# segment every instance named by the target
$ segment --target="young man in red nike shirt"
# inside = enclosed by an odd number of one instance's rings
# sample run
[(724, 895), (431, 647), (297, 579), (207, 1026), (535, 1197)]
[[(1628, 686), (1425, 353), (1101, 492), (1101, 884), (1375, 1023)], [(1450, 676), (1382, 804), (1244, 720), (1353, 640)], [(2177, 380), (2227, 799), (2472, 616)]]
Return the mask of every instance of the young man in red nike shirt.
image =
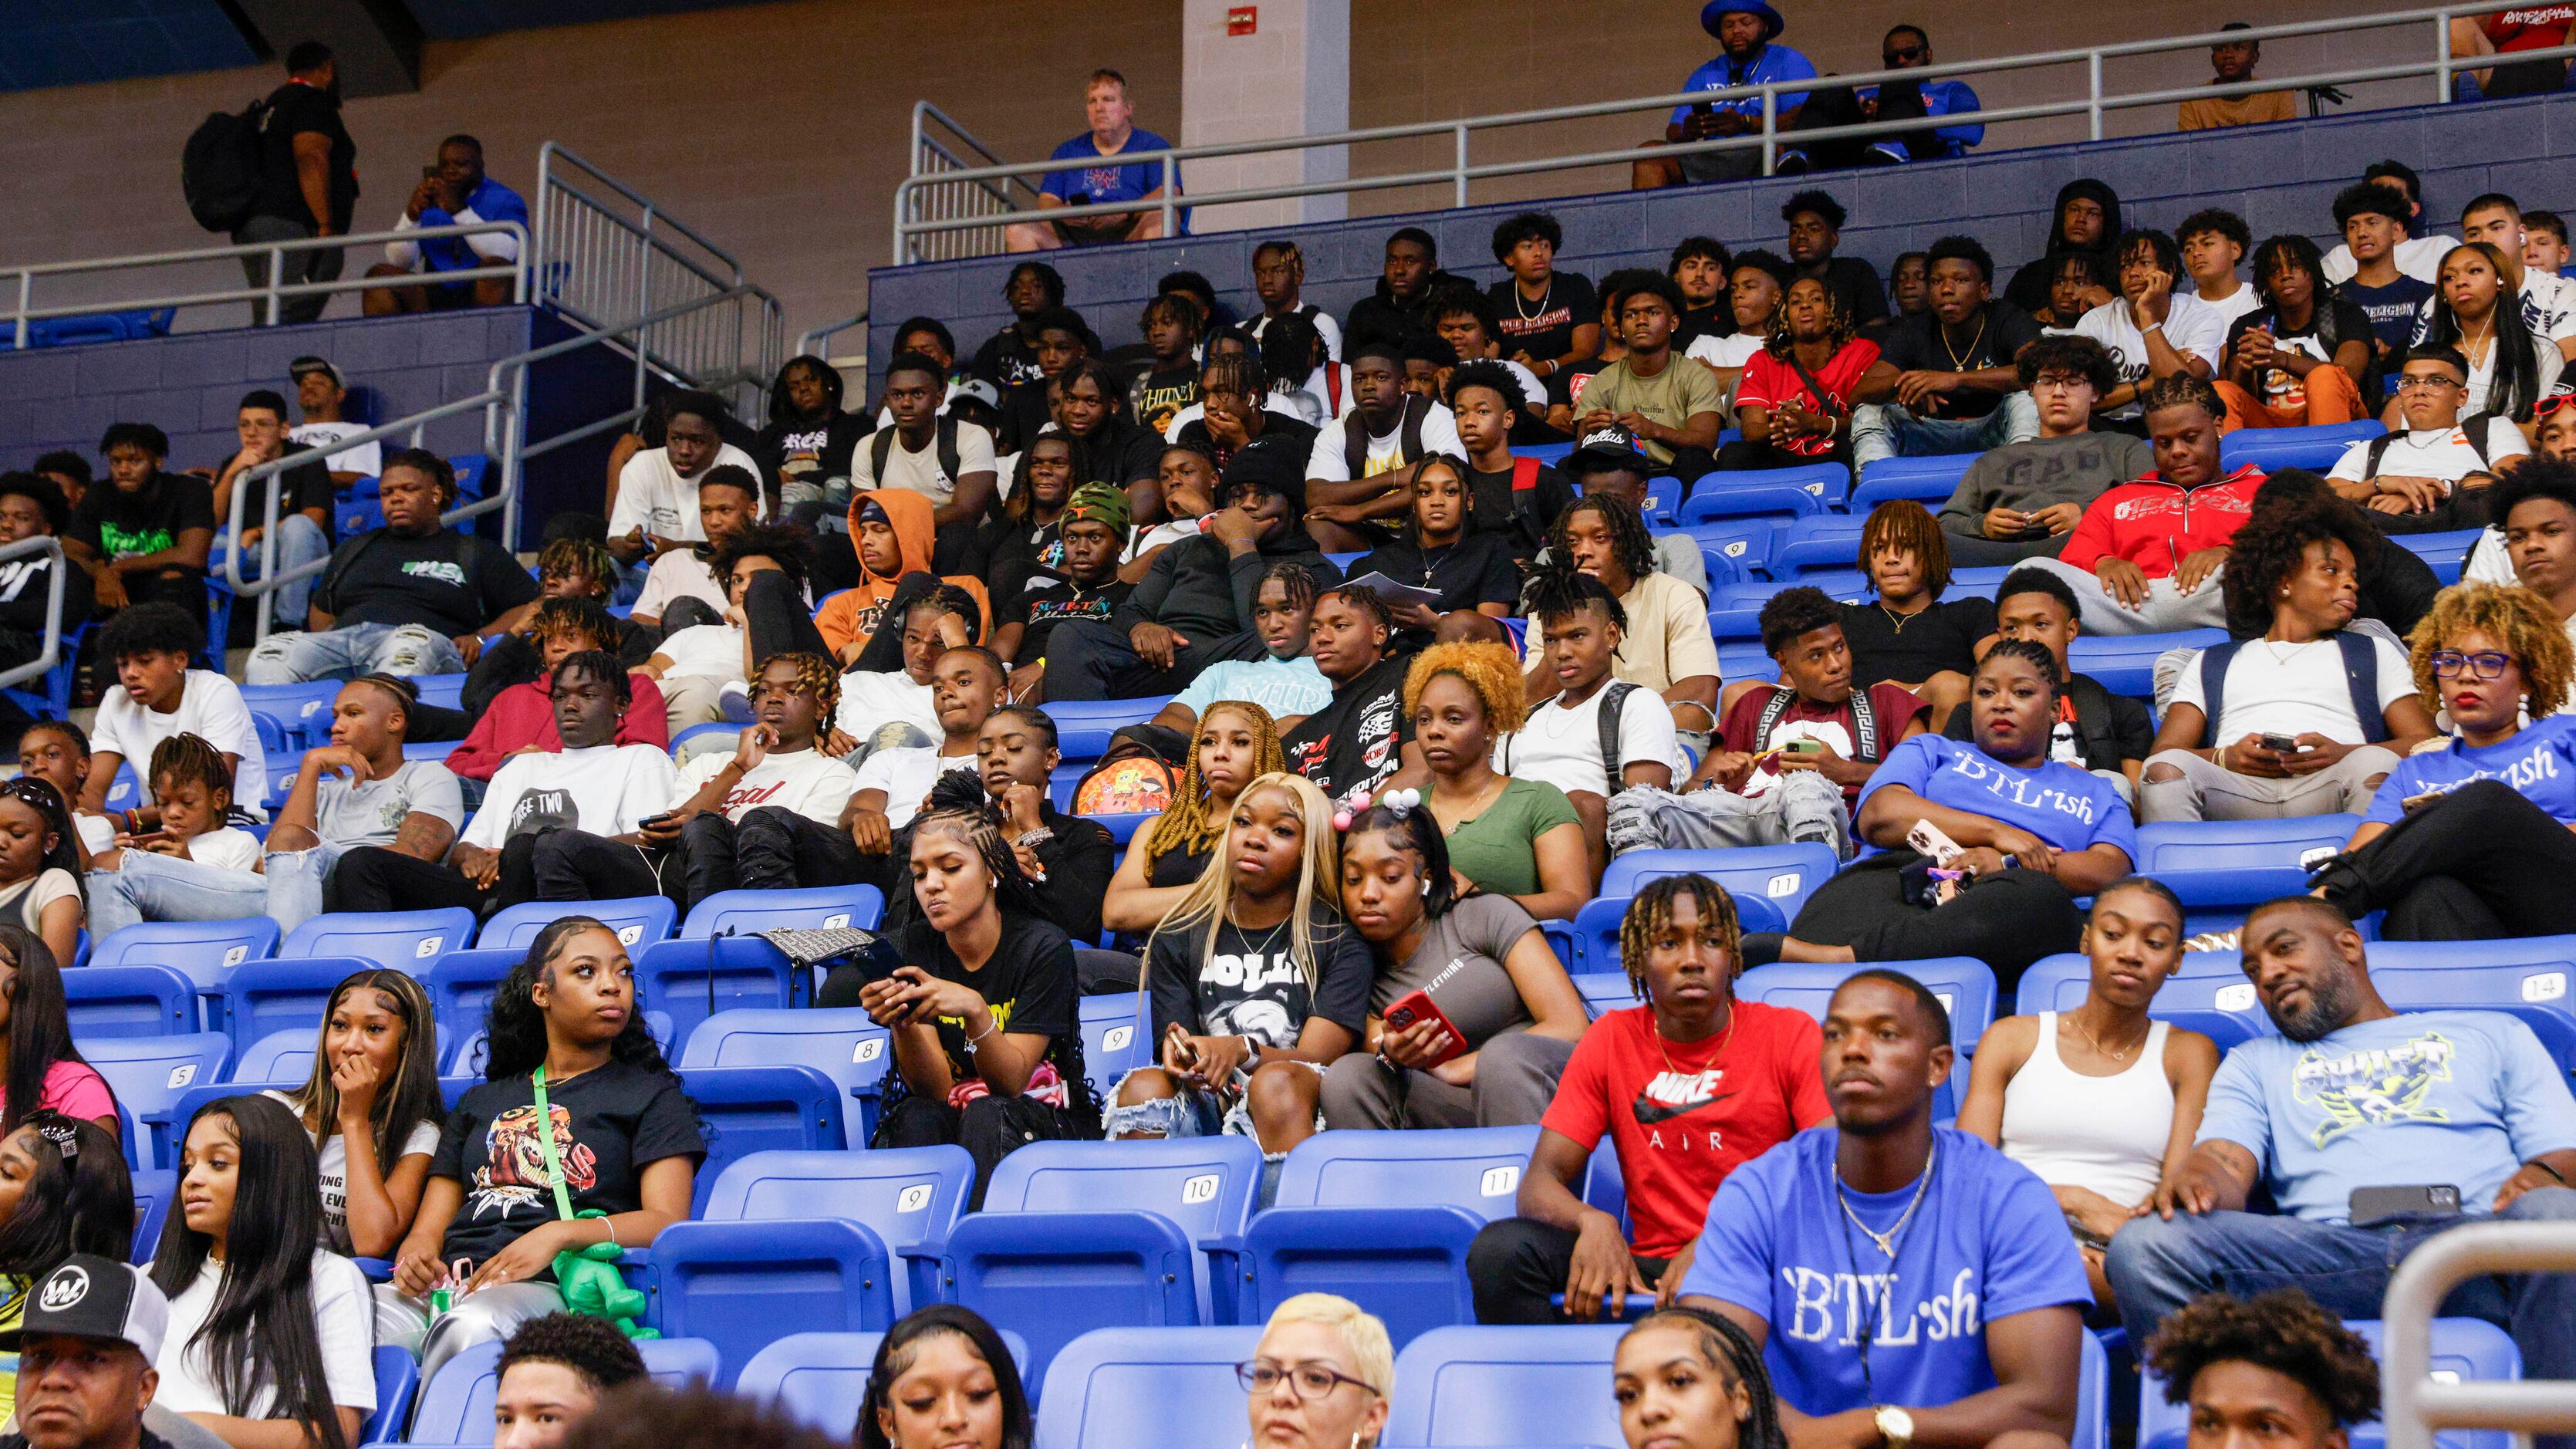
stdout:
[[(1468, 1263), (1479, 1322), (1528, 1324), (1617, 1319), (1626, 1295), (1651, 1293), (1667, 1306), (1680, 1286), (1715, 1192), (1728, 1173), (1799, 1131), (1831, 1119), (1820, 1076), (1821, 1029), (1803, 1012), (1734, 999), (1740, 929), (1734, 903), (1714, 880), (1689, 874), (1654, 880), (1633, 899), (1621, 928), (1621, 960), (1644, 1005), (1606, 1012), (1587, 1029), (1565, 1069), (1519, 1189), (1517, 1217), (1497, 1220), (1477, 1234)], [(1616, 1217), (1584, 1202), (1580, 1191), (1590, 1158), (1605, 1130), (1613, 1139), (1634, 1232), (1634, 1244), (1623, 1237)]]
[(2157, 468), (2141, 479), (2110, 488), (2088, 506), (2056, 559), (2034, 558), (2024, 566), (2051, 571), (2066, 581), (2080, 602), (2082, 630), (2093, 635), (2133, 635), (2226, 625), (2219, 575), (2231, 541), (2250, 513), (2253, 494), (2266, 481), (2264, 472), (2250, 464), (2222, 473), (2219, 440), (2225, 405), (2210, 382), (2184, 372), (2151, 381), (2141, 396)]

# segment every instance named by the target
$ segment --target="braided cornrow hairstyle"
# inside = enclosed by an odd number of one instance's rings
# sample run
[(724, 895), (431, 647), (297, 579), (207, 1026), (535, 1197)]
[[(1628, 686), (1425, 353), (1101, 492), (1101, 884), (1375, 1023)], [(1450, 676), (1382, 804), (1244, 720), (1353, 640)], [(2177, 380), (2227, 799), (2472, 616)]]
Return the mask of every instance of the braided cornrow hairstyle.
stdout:
[(1016, 854), (1002, 832), (1003, 819), (984, 786), (979, 772), (943, 770), (931, 789), (927, 803), (912, 828), (915, 841), (927, 830), (946, 830), (975, 851), (992, 880), (998, 908), (1006, 914), (1041, 915), (1032, 884), (1022, 872)]
[(1345, 584), (1322, 591), (1321, 597), (1339, 596), (1354, 609), (1372, 618), (1374, 622), (1392, 635), (1398, 627), (1390, 606), (1372, 586)]
[(1763, 1351), (1743, 1328), (1719, 1312), (1675, 1305), (1652, 1312), (1631, 1327), (1623, 1339), (1652, 1328), (1665, 1326), (1680, 1327), (1694, 1334), (1709, 1365), (1744, 1387), (1751, 1411), (1738, 1427), (1738, 1449), (1786, 1449), (1787, 1441), (1779, 1416), (1776, 1394), (1765, 1365)]
[(1676, 897), (1690, 896), (1700, 917), (1716, 917), (1730, 965), (1729, 991), (1734, 970), (1740, 967), (1741, 926), (1736, 907), (1729, 893), (1715, 880), (1699, 873), (1685, 873), (1651, 880), (1637, 892), (1625, 913), (1620, 928), (1621, 963), (1635, 996), (1639, 1001), (1650, 1001), (1644, 973), (1650, 944), (1671, 924)]
[[(1173, 792), (1171, 803), (1148, 838), (1148, 863), (1170, 853), (1194, 854), (1212, 849), (1227, 827), (1225, 819), (1210, 815), (1194, 731), (1181, 778)], [(1254, 757), (1247, 780), (1287, 770), (1276, 724), (1265, 708), (1249, 701), (1214, 702), (1201, 718), (1201, 727), (1222, 713), (1240, 717), (1250, 728), (1255, 740)], [(1282, 565), (1273, 574), (1292, 568), (1312, 587), (1313, 575), (1299, 565)], [(1293, 598), (1296, 585), (1293, 580), (1288, 583)]]
[(818, 700), (818, 712), (822, 730), (828, 732), (836, 715), (841, 687), (839, 666), (820, 655), (807, 651), (789, 651), (774, 655), (763, 662), (763, 668), (782, 662), (790, 663), (796, 670), (794, 689), (812, 694)]
[(1292, 608), (1311, 610), (1320, 595), (1321, 584), (1312, 568), (1301, 562), (1291, 560), (1272, 564), (1262, 575), (1256, 586), (1255, 595), (1257, 599), (1260, 586), (1275, 580), (1282, 584), (1288, 605)]
[(1635, 505), (1623, 498), (1604, 492), (1582, 496), (1562, 510), (1549, 530), (1548, 549), (1551, 560), (1571, 560), (1570, 521), (1577, 512), (1590, 511), (1600, 515), (1620, 563), (1633, 580), (1641, 580), (1656, 570), (1655, 543)]

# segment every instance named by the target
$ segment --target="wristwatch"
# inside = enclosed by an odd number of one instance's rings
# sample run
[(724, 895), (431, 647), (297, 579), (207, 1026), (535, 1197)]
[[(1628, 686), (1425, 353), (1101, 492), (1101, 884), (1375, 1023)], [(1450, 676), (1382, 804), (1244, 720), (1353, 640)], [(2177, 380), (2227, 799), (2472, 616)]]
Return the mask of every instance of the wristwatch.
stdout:
[(1889, 1405), (1875, 1407), (1874, 1414), (1875, 1424), (1887, 1449), (1910, 1449), (1915, 1427), (1910, 1414), (1905, 1408)]

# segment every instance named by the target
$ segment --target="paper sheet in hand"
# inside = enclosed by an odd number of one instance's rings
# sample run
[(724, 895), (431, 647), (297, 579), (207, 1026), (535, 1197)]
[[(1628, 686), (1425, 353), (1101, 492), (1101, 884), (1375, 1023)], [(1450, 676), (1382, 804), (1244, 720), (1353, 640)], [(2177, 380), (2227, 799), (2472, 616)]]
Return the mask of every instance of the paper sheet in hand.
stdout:
[(1437, 591), (1430, 588), (1399, 583), (1381, 572), (1372, 572), (1365, 576), (1347, 580), (1345, 586), (1368, 586), (1390, 604), (1399, 607), (1416, 604), (1428, 607), (1435, 607), (1440, 596)]

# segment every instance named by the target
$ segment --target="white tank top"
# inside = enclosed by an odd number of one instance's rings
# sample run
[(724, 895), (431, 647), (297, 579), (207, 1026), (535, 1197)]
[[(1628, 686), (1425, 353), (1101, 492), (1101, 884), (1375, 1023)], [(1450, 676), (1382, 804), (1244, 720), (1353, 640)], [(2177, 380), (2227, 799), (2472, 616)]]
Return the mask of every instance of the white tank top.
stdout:
[(2155, 1189), (2171, 1133), (2176, 1100), (2162, 1064), (2169, 1024), (2155, 1021), (2133, 1065), (2111, 1077), (2086, 1076), (2069, 1069), (2057, 1050), (2059, 1013), (2046, 1011), (2039, 1016), (2036, 1048), (2006, 1086), (2001, 1129), (2001, 1150), (2052, 1186), (2083, 1187), (2123, 1205), (2143, 1202)]

